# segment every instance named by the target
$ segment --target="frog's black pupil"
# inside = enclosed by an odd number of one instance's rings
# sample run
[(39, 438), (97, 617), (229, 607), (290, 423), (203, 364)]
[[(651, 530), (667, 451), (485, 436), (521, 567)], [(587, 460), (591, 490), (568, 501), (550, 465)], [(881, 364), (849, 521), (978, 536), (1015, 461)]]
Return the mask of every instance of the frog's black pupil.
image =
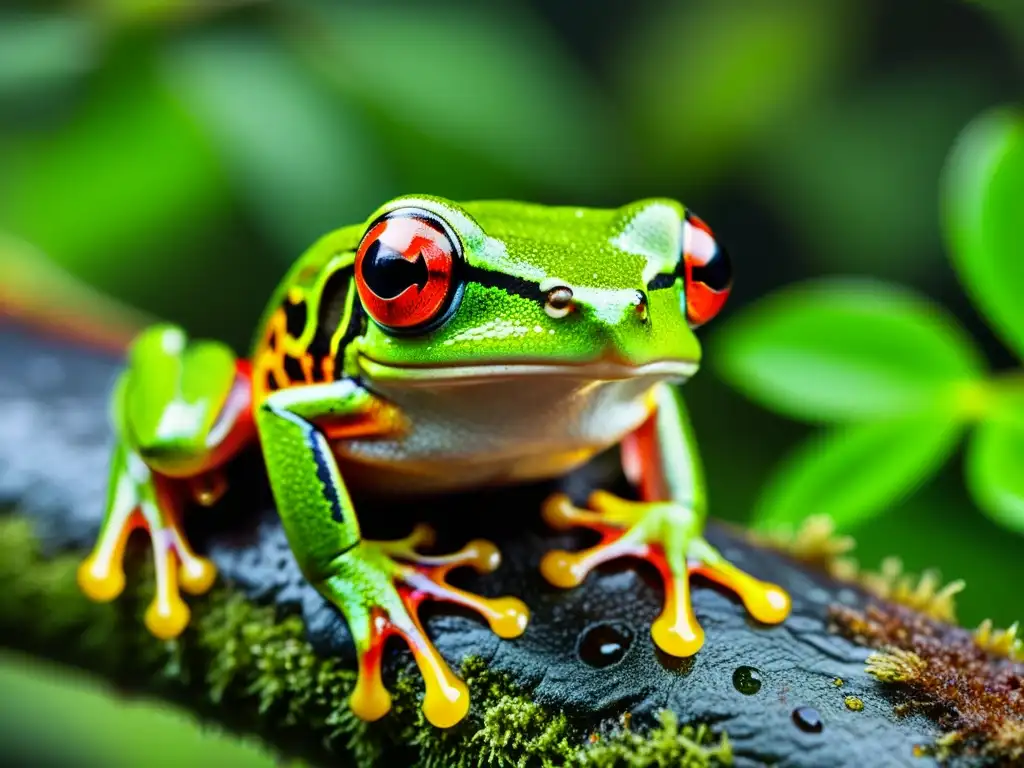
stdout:
[(694, 265), (692, 272), (692, 279), (708, 286), (712, 290), (720, 292), (726, 290), (730, 287), (732, 279), (732, 270), (731, 261), (726, 250), (717, 244), (715, 253), (705, 265)]
[(395, 298), (412, 285), (417, 285), (421, 290), (427, 285), (428, 275), (426, 261), (422, 253), (417, 254), (416, 260), (410, 261), (403, 257), (401, 253), (376, 239), (367, 249), (362, 264), (362, 271), (365, 284), (375, 294), (383, 299)]

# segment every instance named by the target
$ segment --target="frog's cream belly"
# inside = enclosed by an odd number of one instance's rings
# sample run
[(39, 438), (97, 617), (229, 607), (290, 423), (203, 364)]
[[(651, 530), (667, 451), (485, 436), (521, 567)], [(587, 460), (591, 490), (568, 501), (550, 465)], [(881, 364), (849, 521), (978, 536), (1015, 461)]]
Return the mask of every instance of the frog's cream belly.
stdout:
[(611, 446), (638, 427), (651, 412), (649, 391), (662, 377), (649, 376), (598, 382), (581, 378), (524, 376), (491, 381), (440, 386), (374, 385), (374, 389), (403, 410), (411, 427), (399, 437), (339, 441), (334, 447), (344, 477), (350, 485), (383, 494), (443, 492), (556, 477), (587, 461), (594, 454)]

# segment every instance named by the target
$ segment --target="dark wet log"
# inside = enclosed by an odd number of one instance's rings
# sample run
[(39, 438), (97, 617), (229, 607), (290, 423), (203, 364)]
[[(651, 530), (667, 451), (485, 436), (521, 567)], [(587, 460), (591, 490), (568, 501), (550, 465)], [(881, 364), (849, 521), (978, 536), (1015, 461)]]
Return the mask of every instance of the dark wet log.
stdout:
[[(120, 361), (9, 327), (0, 332), (0, 645), (90, 669), (115, 683), (121, 691), (165, 697), (190, 707), (199, 717), (263, 739), (274, 749), (325, 764), (533, 765), (538, 764), (718, 765), (729, 758), (738, 766), (922, 766), (936, 763), (925, 752), (943, 734), (934, 711), (906, 706), (905, 690), (878, 681), (864, 671), (871, 649), (834, 631), (836, 610), (859, 615), (870, 601), (865, 593), (715, 526), (708, 536), (729, 558), (758, 577), (781, 584), (794, 596), (794, 613), (781, 627), (758, 626), (734, 597), (698, 580), (693, 591), (696, 614), (706, 632), (706, 646), (691, 660), (669, 659), (654, 648), (647, 628), (661, 609), (661, 589), (647, 569), (622, 566), (595, 573), (577, 590), (550, 588), (537, 573), (540, 556), (552, 546), (575, 548), (588, 543), (587, 535), (553, 534), (539, 521), (539, 503), (553, 487), (526, 487), (386, 508), (364, 502), (366, 535), (379, 538), (404, 535), (415, 520), (433, 521), (439, 531), (438, 552), (480, 536), (497, 541), (504, 555), (503, 566), (489, 577), (457, 572), (452, 581), (489, 595), (516, 594), (529, 604), (533, 617), (524, 637), (499, 641), (477, 617), (442, 607), (425, 611), (426, 627), (447, 660), (468, 677), (475, 704), (468, 721), (445, 733), (424, 723), (416, 702), (422, 691), (410, 655), (402, 646), (389, 647), (385, 680), (397, 693), (395, 710), (382, 721), (368, 726), (352, 719), (344, 701), (354, 678), (352, 649), (343, 619), (302, 579), (277, 521), (258, 456), (243, 457), (231, 470), (231, 490), (217, 507), (190, 515), (191, 540), (215, 561), (222, 577), (210, 596), (190, 599), (194, 621), (181, 640), (163, 644), (145, 634), (140, 618), (151, 590), (144, 545), (139, 552), (142, 567), (129, 571), (130, 590), (114, 604), (94, 605), (77, 593), (73, 571), (95, 535), (103, 507), (109, 442), (105, 399)], [(560, 484), (578, 499), (602, 477), (622, 488), (613, 462), (600, 461)]]

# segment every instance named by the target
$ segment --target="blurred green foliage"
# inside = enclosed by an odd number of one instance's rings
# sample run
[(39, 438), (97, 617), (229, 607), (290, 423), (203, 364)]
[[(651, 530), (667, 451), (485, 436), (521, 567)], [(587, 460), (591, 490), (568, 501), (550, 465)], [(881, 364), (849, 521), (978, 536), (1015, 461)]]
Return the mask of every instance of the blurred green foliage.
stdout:
[(883, 283), (833, 279), (795, 285), (759, 301), (740, 314), (729, 318), (717, 331), (715, 364), (732, 384), (789, 417), (826, 422), (885, 417), (942, 409), (950, 386), (979, 377), (984, 367), (966, 335), (947, 318), (937, 314), (929, 303), (908, 292)]
[[(216, 730), (197, 728), (186, 712), (166, 707), (157, 708), (145, 700), (130, 700), (91, 679), (14, 655), (0, 654), (0, 732), (4, 745), (4, 757), (15, 765), (68, 765), (69, 754), (74, 756), (72, 765), (111, 768), (136, 768), (143, 765), (177, 766), (184, 765), (256, 768), (275, 765), (255, 744), (227, 738)], [(61, 738), (54, 738), (53, 729), (59, 723)]]
[(1005, 343), (1022, 358), (1024, 354), (1024, 253), (1020, 232), (1024, 216), (1024, 108), (992, 110), (972, 123), (958, 142), (944, 184), (944, 206), (950, 253), (959, 276), (974, 301)]
[[(944, 310), (910, 293), (884, 284), (817, 282), (794, 287), (757, 302), (718, 330), (715, 361), (727, 381), (759, 402), (793, 417), (843, 425), (811, 438), (787, 460), (765, 488), (752, 522), (767, 528), (799, 523), (811, 511), (830, 515), (841, 529), (885, 513), (896, 500), (915, 489), (948, 458), (966, 428), (973, 427), (966, 460), (967, 485), (975, 502), (997, 523), (1024, 535), (1024, 369), (989, 375), (970, 339)], [(970, 124), (954, 150), (943, 183), (946, 228), (953, 262), (976, 303), (1011, 349), (1024, 351), (1024, 249), (1018, 233), (1024, 218), (1024, 119), (1018, 110), (999, 109), (983, 115)]]
[[(638, 197), (671, 194), (697, 209), (729, 247), (737, 269), (737, 287), (723, 318), (708, 330), (707, 368), (687, 388), (707, 467), (714, 515), (745, 523), (759, 507), (809, 505), (828, 489), (868, 565), (898, 551), (912, 571), (935, 565), (970, 585), (960, 601), (962, 621), (1007, 624), (1023, 615), (1021, 539), (973, 510), (972, 496), (998, 520), (999, 500), (1022, 493), (1011, 457), (1024, 451), (1013, 435), (984, 423), (968, 440), (969, 486), (953, 461), (963, 426), (936, 407), (908, 414), (907, 403), (933, 404), (948, 381), (983, 378), (983, 358), (997, 371), (1019, 366), (1021, 307), (1011, 278), (1024, 262), (1012, 217), (1022, 155), (1018, 117), (990, 107), (1019, 101), (1024, 60), (1024, 5), (1014, 0), (752, 0), (457, 2), (286, 0), (12, 0), (0, 10), (0, 283), (40, 303), (73, 304), (71, 292), (40, 290), (39, 272), (57, 266), (136, 309), (245, 348), (266, 299), (291, 260), (325, 230), (365, 218), (384, 198), (407, 192), (429, 192), (461, 199), (501, 197), (580, 205), (618, 205)], [(88, 764), (116, 765), (138, 733), (181, 735), (174, 764), (210, 765), (211, 748), (166, 719), (136, 720), (126, 735), (119, 705), (68, 692), (65, 707), (95, 711)], [(825, 276), (843, 292), (825, 305), (830, 332), (813, 317), (772, 313), (782, 285)], [(795, 454), (810, 479), (802, 489), (780, 484), (776, 457), (807, 439), (809, 428), (750, 403), (743, 395), (769, 392), (767, 404), (791, 417), (836, 423)], [(816, 385), (785, 358), (786, 345), (815, 360)], [(943, 167), (957, 137), (978, 114), (989, 115), (963, 135), (939, 203)], [(828, 385), (841, 372), (858, 376), (859, 388)], [(38, 694), (58, 708), (62, 696), (41, 682)], [(31, 699), (31, 676), (6, 696)], [(248, 751), (215, 764), (256, 764)], [(738, 357), (740, 331), (759, 341)]]

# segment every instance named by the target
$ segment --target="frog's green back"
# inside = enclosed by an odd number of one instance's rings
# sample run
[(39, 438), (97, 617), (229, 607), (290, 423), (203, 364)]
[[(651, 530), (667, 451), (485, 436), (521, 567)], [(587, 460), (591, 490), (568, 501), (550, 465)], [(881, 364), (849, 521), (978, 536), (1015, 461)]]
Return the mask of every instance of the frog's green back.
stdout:
[(490, 200), (463, 203), (459, 206), (474, 219), (488, 235), (502, 240), (516, 239), (550, 243), (556, 246), (570, 247), (583, 242), (596, 242), (607, 237), (619, 210), (558, 206), (549, 206), (511, 201)]

